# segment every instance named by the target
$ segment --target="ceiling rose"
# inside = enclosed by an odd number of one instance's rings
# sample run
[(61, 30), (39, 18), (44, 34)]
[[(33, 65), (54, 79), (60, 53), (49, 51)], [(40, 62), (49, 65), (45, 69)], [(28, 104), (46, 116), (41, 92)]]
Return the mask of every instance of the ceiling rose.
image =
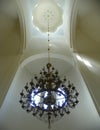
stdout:
[(48, 18), (49, 15), (49, 20), (50, 32), (52, 32), (56, 31), (58, 27), (62, 24), (62, 10), (54, 0), (42, 0), (38, 2), (38, 4), (34, 7), (33, 12), (33, 24), (37, 27), (43, 32), (47, 32)]

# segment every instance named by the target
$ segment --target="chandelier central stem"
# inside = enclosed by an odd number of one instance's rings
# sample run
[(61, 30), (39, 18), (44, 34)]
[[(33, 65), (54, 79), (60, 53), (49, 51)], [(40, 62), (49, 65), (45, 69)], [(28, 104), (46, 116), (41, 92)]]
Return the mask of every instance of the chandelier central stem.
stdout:
[(48, 128), (51, 129), (51, 117), (52, 116), (48, 115)]

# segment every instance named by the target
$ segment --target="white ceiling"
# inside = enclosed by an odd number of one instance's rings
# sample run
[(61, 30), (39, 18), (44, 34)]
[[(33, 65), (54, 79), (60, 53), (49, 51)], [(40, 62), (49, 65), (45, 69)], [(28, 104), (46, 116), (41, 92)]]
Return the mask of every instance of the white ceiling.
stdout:
[[(80, 94), (79, 98), (80, 102), (76, 108), (76, 109), (72, 111), (70, 115), (66, 116), (58, 122), (54, 123), (52, 129), (55, 130), (67, 130), (65, 129), (74, 130), (100, 130), (100, 119), (97, 110), (99, 110), (100, 102), (100, 98), (99, 94), (100, 88), (99, 86), (100, 84), (99, 80), (100, 76), (100, 55), (99, 57), (100, 49), (100, 44), (99, 46), (100, 38), (99, 34), (100, 32), (100, 27), (99, 23), (100, 19), (99, 14), (98, 4), (92, 0), (93, 3), (90, 4), (90, 0), (84, 2), (75, 0), (52, 0), (51, 3), (55, 5), (56, 2), (61, 8), (63, 16), (62, 20), (60, 19), (59, 28), (57, 23), (54, 28), (58, 27), (55, 32), (50, 33), (51, 55), (51, 61), (55, 67), (59, 70), (61, 77), (67, 74), (68, 79), (70, 79), (76, 86)], [(18, 71), (12, 83), (0, 110), (0, 130), (27, 130), (36, 129), (40, 130), (43, 129), (47, 130), (47, 125), (31, 116), (31, 114), (28, 114), (20, 108), (20, 104), (18, 103), (19, 97), (20, 92), (27, 80), (31, 79), (31, 76), (38, 73), (47, 62), (47, 50), (48, 46), (47, 37), (47, 33), (38, 29), (42, 25), (39, 23), (34, 24), (34, 15), (33, 11), (36, 5), (45, 3), (45, 0), (16, 0), (13, 6), (12, 7), (12, 0), (2, 0), (0, 6), (0, 17), (1, 21), (0, 28), (0, 46), (1, 44), (0, 53), (0, 59), (3, 67), (0, 67), (1, 77), (7, 71), (12, 68), (12, 64), (8, 65), (9, 61), (13, 64), (12, 59), (12, 55), (16, 61), (19, 59), (15, 59), (16, 53), (21, 54), (17, 49), (18, 45), (25, 44), (23, 52), (19, 61), (20, 66)], [(20, 42), (16, 42), (16, 40), (20, 41), (21, 37), (17, 34), (21, 34), (20, 30), (23, 30), (23, 33), (25, 33), (24, 42), (26, 43)], [(76, 21), (72, 22), (72, 17), (76, 12)], [(13, 69), (18, 67), (18, 65), (14, 63)], [(6, 38), (10, 36), (11, 40), (9, 42)], [(71, 29), (72, 25), (74, 22), (75, 27)], [(76, 37), (71, 38), (70, 34), (72, 34)], [(11, 76), (8, 75), (4, 77), (6, 79)], [(2, 55), (5, 55), (5, 60), (2, 60), (3, 59)], [(71, 49), (69, 45), (73, 43), (72, 47)], [(76, 58), (76, 54), (81, 57)], [(11, 57), (8, 59), (8, 53)], [(92, 67), (89, 67), (89, 62)], [(43, 14), (40, 12), (39, 16)], [(1, 92), (4, 90), (0, 88)], [(78, 2), (77, 6), (74, 5)], [(16, 39), (12, 36), (15, 35)], [(16, 28), (16, 22), (18, 26)], [(15, 6), (17, 3), (17, 8)], [(2, 88), (4, 88), (1, 83)], [(5, 65), (4, 67), (3, 62)], [(72, 39), (72, 41), (69, 40)]]

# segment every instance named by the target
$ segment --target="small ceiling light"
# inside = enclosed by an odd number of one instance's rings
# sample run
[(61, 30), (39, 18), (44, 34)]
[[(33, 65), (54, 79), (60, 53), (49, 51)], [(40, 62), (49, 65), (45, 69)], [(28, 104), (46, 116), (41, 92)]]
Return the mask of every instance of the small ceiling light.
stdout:
[(35, 116), (41, 120), (46, 122), (48, 123), (48, 127), (51, 128), (51, 123), (55, 122), (56, 121), (65, 115), (65, 113), (69, 114), (70, 112), (70, 108), (75, 108), (75, 107), (78, 103), (79, 102), (77, 98), (79, 94), (76, 89), (73, 83), (72, 83), (65, 78), (67, 77), (65, 77), (62, 79), (60, 78), (58, 70), (56, 70), (53, 66), (50, 61), (50, 36), (49, 19), (49, 15), (47, 16), (48, 18), (48, 62), (45, 68), (44, 66), (40, 72), (40, 76), (35, 75), (33, 79), (29, 82), (31, 83), (26, 83), (25, 87), (24, 88), (20, 94), (20, 101), (22, 108), (28, 112), (29, 113), (31, 112), (33, 116)]

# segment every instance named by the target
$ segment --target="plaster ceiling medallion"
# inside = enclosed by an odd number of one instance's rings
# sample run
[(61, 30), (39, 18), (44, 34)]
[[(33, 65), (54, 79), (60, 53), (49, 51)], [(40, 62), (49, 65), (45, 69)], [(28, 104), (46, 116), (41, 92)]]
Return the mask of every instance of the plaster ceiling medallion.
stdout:
[(34, 7), (33, 12), (33, 22), (35, 26), (39, 28), (39, 30), (41, 30), (43, 32), (47, 32), (48, 22), (48, 18), (49, 16), (49, 20), (50, 32), (52, 32), (56, 31), (58, 27), (62, 24), (62, 10), (54, 0), (42, 0), (40, 1), (39, 1), (37, 5)]

